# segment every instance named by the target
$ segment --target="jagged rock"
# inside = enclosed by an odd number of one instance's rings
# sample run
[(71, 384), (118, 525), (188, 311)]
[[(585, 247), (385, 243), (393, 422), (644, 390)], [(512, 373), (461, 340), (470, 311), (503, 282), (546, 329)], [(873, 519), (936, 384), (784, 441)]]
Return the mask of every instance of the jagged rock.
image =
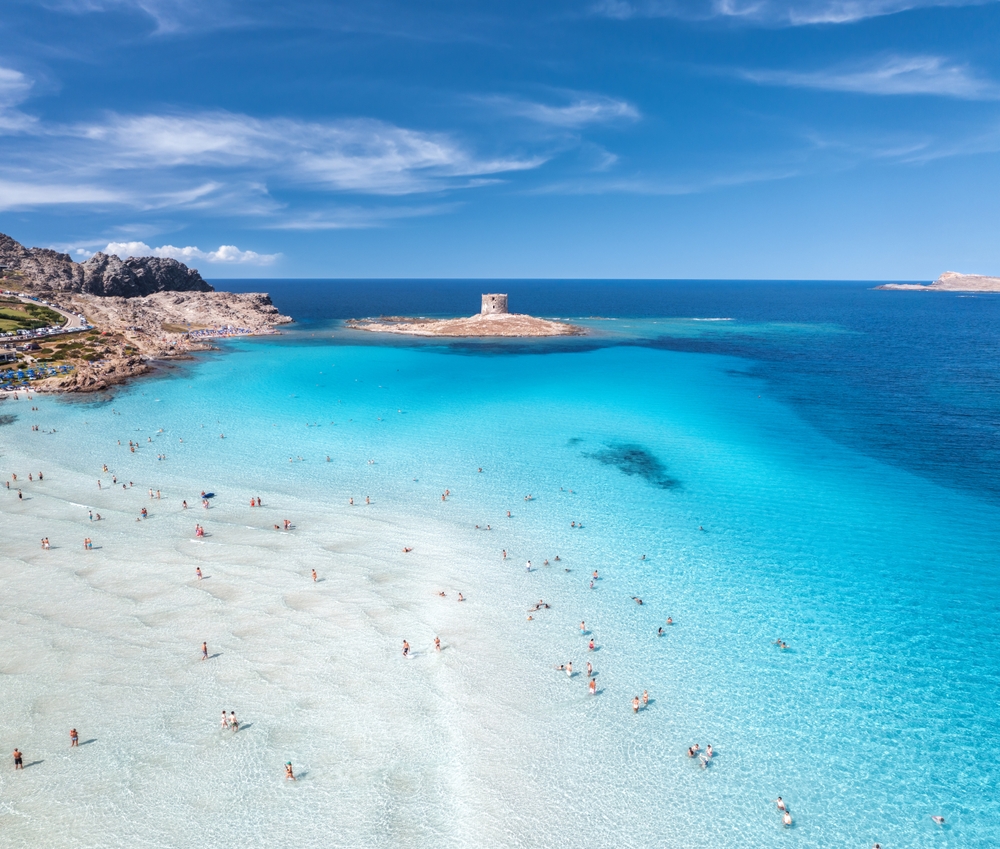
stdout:
[(116, 256), (98, 253), (83, 263), (76, 263), (69, 255), (48, 249), (25, 247), (8, 236), (0, 233), (0, 264), (24, 276), (22, 283), (25, 289), (37, 294), (83, 293), (101, 296), (139, 297), (165, 291), (208, 292), (214, 291), (198, 272), (171, 258), (148, 257), (121, 259)]
[(40, 289), (62, 291), (82, 292), (84, 272), (81, 266), (73, 261), (68, 255), (48, 249), (36, 248), (28, 249), (8, 236), (0, 233), (0, 265), (22, 273), (30, 283), (36, 284)]
[(214, 290), (197, 271), (171, 258), (147, 257), (140, 258), (130, 257), (123, 261), (117, 256), (99, 252), (81, 264), (84, 274), (83, 292), (99, 296), (140, 297), (160, 292), (177, 291), (209, 292)]
[(52, 388), (63, 391), (78, 392), (97, 392), (125, 382), (131, 378), (151, 371), (151, 366), (139, 356), (117, 356), (97, 363), (83, 364), (68, 375), (53, 382)]

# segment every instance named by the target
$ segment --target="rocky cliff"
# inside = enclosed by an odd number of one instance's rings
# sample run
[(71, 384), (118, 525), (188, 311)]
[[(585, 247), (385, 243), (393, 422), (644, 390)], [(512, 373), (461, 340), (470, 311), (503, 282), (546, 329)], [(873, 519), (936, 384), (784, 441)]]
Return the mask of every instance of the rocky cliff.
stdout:
[(77, 263), (67, 254), (44, 248), (26, 248), (8, 236), (0, 233), (0, 265), (19, 274), (18, 285), (26, 291), (43, 296), (55, 296), (59, 294), (80, 293), (102, 296), (139, 297), (161, 292), (212, 292), (212, 288), (197, 271), (173, 259), (155, 257), (129, 258), (123, 261), (119, 257), (98, 253), (83, 263)]
[(87, 392), (104, 390), (151, 371), (157, 361), (189, 356), (194, 352), (212, 347), (210, 340), (188, 331), (251, 334), (273, 333), (276, 325), (292, 322), (290, 317), (280, 314), (267, 294), (216, 292), (196, 271), (175, 260), (152, 257), (122, 259), (99, 253), (82, 263), (75, 263), (69, 255), (48, 249), (26, 248), (6, 235), (0, 236), (0, 288), (8, 287), (53, 301), (70, 312), (85, 315), (94, 329), (73, 339), (80, 343), (59, 345), (64, 336), (47, 337), (42, 349), (35, 354), (41, 364), (67, 362), (74, 370), (32, 385), (37, 390)]

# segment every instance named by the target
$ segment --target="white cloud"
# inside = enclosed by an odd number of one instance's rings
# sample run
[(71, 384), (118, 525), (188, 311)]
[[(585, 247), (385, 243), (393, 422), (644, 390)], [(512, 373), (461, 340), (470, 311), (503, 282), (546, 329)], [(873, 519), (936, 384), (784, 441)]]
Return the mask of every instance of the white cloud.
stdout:
[(0, 176), (0, 211), (26, 209), (42, 206), (94, 204), (119, 204), (125, 202), (126, 196), (114, 190), (92, 185), (67, 183), (62, 184), (5, 180)]
[(569, 104), (555, 106), (543, 103), (513, 98), (488, 98), (487, 102), (494, 104), (505, 113), (522, 117), (543, 124), (557, 127), (576, 128), (591, 124), (607, 123), (620, 120), (637, 120), (640, 116), (639, 110), (627, 102), (600, 95), (590, 95), (578, 98)]
[(67, 133), (92, 143), (110, 169), (178, 168), (192, 166), (264, 171), (289, 181), (317, 185), (329, 190), (374, 194), (399, 195), (466, 186), (465, 179), (535, 168), (546, 160), (540, 156), (480, 158), (447, 134), (413, 130), (370, 119), (314, 122), (286, 119), (258, 119), (234, 113), (213, 112), (190, 115), (109, 116), (104, 122), (69, 129)]
[[(103, 253), (117, 255), (123, 259), (130, 257), (144, 257), (148, 256), (173, 258), (185, 263), (199, 260), (211, 263), (230, 264), (268, 265), (280, 258), (281, 254), (261, 254), (249, 250), (241, 251), (236, 246), (224, 245), (213, 251), (204, 251), (194, 246), (180, 247), (169, 245), (154, 248), (141, 241), (111, 242), (104, 248)], [(77, 253), (83, 254), (87, 252), (78, 250)]]
[(878, 95), (931, 95), (973, 100), (1000, 100), (1000, 85), (993, 81), (976, 76), (967, 65), (955, 64), (937, 56), (891, 56), (865, 65), (809, 72), (757, 70), (744, 70), (737, 72), (745, 79), (759, 84), (808, 88)]
[(33, 81), (17, 70), (0, 66), (0, 132), (20, 132), (30, 129), (37, 120), (15, 108), (27, 98), (33, 85)]
[(951, 7), (985, 4), (994, 0), (599, 0), (590, 8), (594, 14), (617, 19), (669, 17), (693, 20), (723, 19), (738, 20), (753, 24), (767, 26), (791, 26), (850, 23), (868, 18), (895, 14), (917, 8), (942, 6)]

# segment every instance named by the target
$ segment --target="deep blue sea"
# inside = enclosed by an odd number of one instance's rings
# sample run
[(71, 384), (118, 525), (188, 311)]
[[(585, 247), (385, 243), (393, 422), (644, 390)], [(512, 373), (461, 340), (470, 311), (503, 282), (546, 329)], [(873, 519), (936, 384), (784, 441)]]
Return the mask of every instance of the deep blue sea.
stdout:
[[(75, 499), (83, 532), (99, 533), (108, 566), (86, 573), (95, 610), (123, 593), (113, 639), (135, 627), (159, 670), (178, 662), (167, 651), (186, 622), (199, 623), (184, 639), (222, 645), (212, 698), (203, 697), (205, 666), (138, 694), (102, 668), (107, 635), (62, 630), (61, 616), (34, 612), (39, 587), (14, 563), (5, 574), (19, 606), (9, 621), (47, 623), (32, 657), (54, 644), (80, 646), (71, 668), (92, 670), (93, 712), (136, 711), (166, 716), (171, 736), (122, 742), (106, 767), (128, 777), (134, 746), (158, 752), (155, 794), (130, 781), (77, 800), (117, 846), (197, 829), (205, 846), (269, 845), (275, 834), (297, 845), (680, 847), (994, 847), (1000, 844), (1000, 617), (1000, 296), (886, 291), (859, 282), (455, 281), (251, 281), (219, 281), (219, 289), (270, 292), (277, 307), (297, 320), (279, 336), (236, 340), (101, 399), (37, 401), (42, 432), (27, 432), (24, 408), (9, 428), (11, 456), (43, 449), (56, 474), (85, 482), (86, 492), (49, 507), (50, 523)], [(508, 292), (512, 310), (580, 322), (591, 334), (568, 339), (453, 340), (411, 338), (349, 330), (343, 319), (382, 315), (471, 316), (490, 292)], [(110, 456), (118, 475), (169, 495), (149, 523), (136, 523), (130, 494), (98, 493), (92, 480)], [(219, 700), (234, 701), (257, 727), (224, 748), (195, 729), (203, 712), (214, 726)], [(25, 660), (1, 713), (27, 701), (43, 715), (57, 685)], [(11, 801), (16, 835), (52, 847), (40, 797)], [(213, 576), (208, 592), (163, 600), (196, 555)], [(30, 518), (49, 502), (5, 500), (31, 542), (59, 528)], [(255, 491), (298, 524), (286, 542), (245, 501)], [(598, 693), (552, 669), (567, 660), (595, 665)], [(401, 661), (400, 638), (422, 647), (439, 633), (449, 650)], [(192, 517), (175, 503), (208, 487), (217, 493), (211, 509)], [(292, 794), (275, 771), (288, 757), (308, 773)], [(211, 533), (204, 550), (186, 539), (191, 518), (203, 518)], [(465, 589), (468, 602), (439, 608), (438, 589)], [(111, 519), (91, 531), (82, 506), (93, 501)], [(696, 742), (718, 753), (706, 768), (684, 753)], [(25, 740), (24, 724), (0, 719), (0, 735)], [(784, 829), (773, 799), (787, 801), (795, 824)], [(140, 809), (124, 832), (114, 818), (131, 804)], [(630, 700), (647, 689), (650, 707), (633, 715)], [(202, 807), (191, 799), (221, 794), (232, 803)], [(552, 605), (527, 621), (524, 610), (541, 597)], [(305, 576), (313, 565), (329, 582), (312, 585)]]
[(830, 438), (946, 486), (963, 488), (983, 499), (1000, 504), (1000, 295), (876, 291), (877, 282), (714, 281), (488, 280), (219, 280), (218, 287), (234, 291), (269, 291), (277, 306), (303, 326), (365, 316), (394, 315), (446, 317), (477, 313), (480, 294), (486, 289), (508, 292), (513, 311), (548, 317), (600, 317), (613, 319), (730, 318), (731, 322), (645, 328), (637, 337), (526, 343), (455, 342), (447, 350), (482, 355), (530, 351), (538, 353), (630, 345), (652, 349), (723, 355), (739, 359), (741, 373), (764, 380), (771, 391)]

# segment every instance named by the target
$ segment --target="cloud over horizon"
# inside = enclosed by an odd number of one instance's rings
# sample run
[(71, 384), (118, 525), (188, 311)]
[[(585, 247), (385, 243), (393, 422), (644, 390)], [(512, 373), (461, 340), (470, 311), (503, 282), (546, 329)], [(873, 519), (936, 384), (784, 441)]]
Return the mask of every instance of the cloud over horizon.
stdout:
[[(142, 241), (109, 242), (102, 252), (109, 255), (116, 255), (123, 259), (131, 257), (152, 257), (172, 258), (187, 264), (199, 260), (215, 264), (271, 265), (283, 254), (262, 254), (249, 250), (241, 250), (232, 245), (222, 245), (214, 251), (204, 251), (194, 246), (178, 247), (169, 244), (154, 248)], [(78, 247), (74, 252), (84, 260), (95, 253)]]

